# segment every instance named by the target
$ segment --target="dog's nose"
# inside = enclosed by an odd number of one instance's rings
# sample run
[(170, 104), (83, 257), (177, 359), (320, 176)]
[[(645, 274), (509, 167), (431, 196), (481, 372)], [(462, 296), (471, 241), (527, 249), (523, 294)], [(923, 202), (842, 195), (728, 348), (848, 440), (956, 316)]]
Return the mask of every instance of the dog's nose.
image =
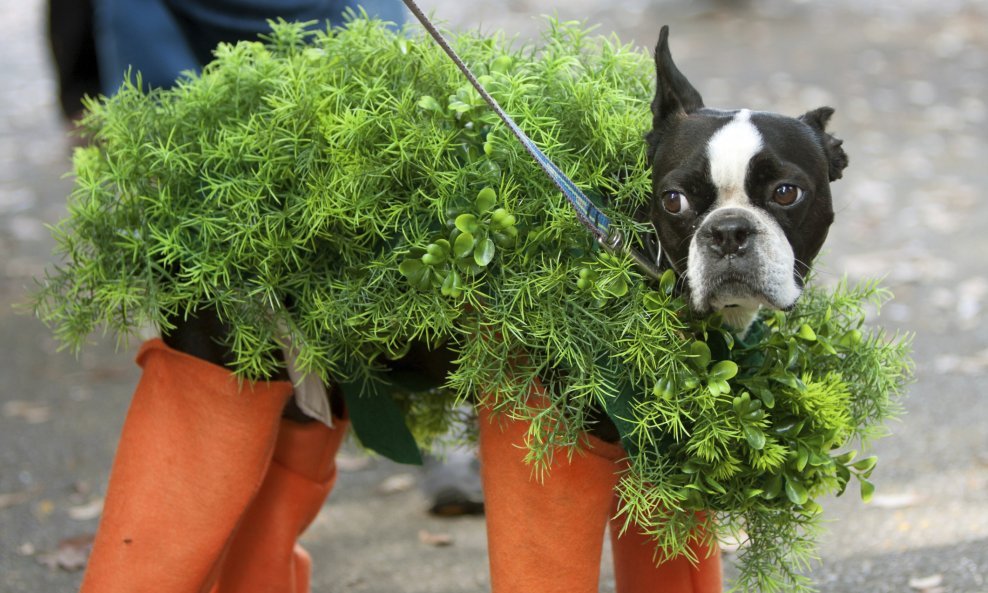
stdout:
[(723, 257), (742, 255), (748, 246), (750, 237), (755, 233), (755, 228), (752, 222), (746, 217), (740, 215), (730, 214), (718, 218), (709, 225), (709, 231), (711, 239), (710, 245), (714, 252)]

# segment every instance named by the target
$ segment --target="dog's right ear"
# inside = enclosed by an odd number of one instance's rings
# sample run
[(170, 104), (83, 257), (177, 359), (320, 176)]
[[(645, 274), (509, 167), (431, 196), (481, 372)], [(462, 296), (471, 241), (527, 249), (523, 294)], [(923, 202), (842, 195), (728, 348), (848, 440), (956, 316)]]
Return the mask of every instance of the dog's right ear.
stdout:
[(668, 44), (669, 26), (663, 26), (660, 32), (660, 37), (655, 51), (656, 79), (656, 93), (651, 105), (653, 117), (652, 128), (646, 135), (647, 155), (650, 163), (654, 158), (663, 124), (671, 118), (682, 117), (704, 107), (702, 98), (699, 93), (678, 69), (672, 59)]
[(653, 129), (659, 128), (667, 118), (686, 115), (704, 107), (702, 98), (699, 93), (679, 70), (674, 63), (669, 49), (668, 40), (669, 26), (663, 26), (660, 32), (660, 36), (655, 52), (656, 78), (656, 94), (651, 105), (653, 116)]

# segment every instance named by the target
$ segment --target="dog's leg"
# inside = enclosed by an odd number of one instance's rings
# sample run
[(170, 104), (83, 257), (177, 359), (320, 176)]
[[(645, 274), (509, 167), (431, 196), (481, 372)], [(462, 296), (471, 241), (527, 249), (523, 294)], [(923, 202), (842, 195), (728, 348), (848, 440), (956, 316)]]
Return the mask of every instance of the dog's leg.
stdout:
[(287, 419), (282, 420), (271, 465), (260, 489), (238, 527), (224, 559), (214, 593), (308, 593), (310, 561), (308, 554), (295, 542), (316, 516), (335, 483), (336, 473), (335, 456), (342, 443), (348, 424), (345, 419), (336, 418), (332, 428), (316, 421), (303, 423)]
[[(622, 522), (612, 519), (610, 529), (615, 571), (616, 593), (652, 593), (659, 591), (666, 593), (720, 593), (723, 589), (720, 554), (715, 543), (712, 549), (695, 542), (691, 547), (698, 561), (695, 567), (686, 557), (675, 557), (656, 566), (655, 541), (632, 527), (619, 537)], [(612, 518), (617, 514), (617, 499), (615, 495)]]
[(492, 593), (597, 593), (602, 546), (618, 474), (622, 469), (623, 448), (589, 437), (588, 447), (567, 459), (566, 452), (560, 451), (542, 483), (533, 474), (532, 467), (524, 463), (525, 451), (524, 440), (529, 424), (494, 415), (482, 408), (480, 414), (480, 451), (487, 523)]
[(293, 391), (290, 382), (241, 382), (227, 369), (169, 347), (162, 340), (151, 340), (142, 347), (136, 360), (144, 370), (128, 411), (111, 473), (105, 508), (82, 586), (82, 593), (157, 591), (172, 593), (197, 593), (207, 590), (216, 577), (219, 561), (235, 529), (262, 483), (276, 442), (282, 408)]

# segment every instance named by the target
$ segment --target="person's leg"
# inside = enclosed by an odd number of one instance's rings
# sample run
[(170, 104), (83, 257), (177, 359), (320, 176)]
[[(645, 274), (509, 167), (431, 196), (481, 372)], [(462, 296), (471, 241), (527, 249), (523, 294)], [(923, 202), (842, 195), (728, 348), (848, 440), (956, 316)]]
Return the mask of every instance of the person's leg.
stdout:
[(603, 539), (611, 509), (613, 490), (623, 465), (624, 450), (588, 436), (587, 447), (567, 458), (566, 452), (560, 451), (542, 483), (535, 478), (532, 467), (524, 462), (527, 423), (492, 414), (487, 409), (480, 409), (480, 454), (486, 511), (492, 593), (597, 593)]
[(115, 93), (129, 71), (131, 80), (136, 81), (138, 73), (145, 88), (170, 88), (184, 71), (199, 71), (200, 65), (177, 17), (164, 0), (94, 0), (95, 35), (101, 76), (104, 93), (109, 96)]
[(48, 0), (48, 39), (57, 76), (59, 102), (64, 118), (68, 121), (78, 118), (83, 110), (82, 100), (85, 95), (96, 96), (101, 92), (99, 73), (93, 29), (93, 9), (91, 0)]
[(158, 338), (143, 344), (136, 361), (144, 370), (130, 405), (111, 472), (104, 510), (82, 586), (82, 593), (122, 593), (136, 591), (161, 591), (169, 593), (196, 593), (208, 590), (215, 578), (217, 566), (238, 524), (261, 486), (275, 446), (282, 409), (293, 391), (290, 382), (243, 382), (225, 368), (171, 348)]
[(242, 40), (255, 40), (270, 29), (269, 21), (281, 19), (286, 21), (312, 22), (312, 29), (324, 30), (329, 26), (343, 25), (346, 12), (351, 9), (356, 13), (362, 8), (369, 16), (396, 23), (399, 27), (405, 20), (405, 8), (399, 0), (169, 0), (171, 5), (199, 62), (204, 64), (211, 60), (212, 52), (220, 42), (233, 43)]

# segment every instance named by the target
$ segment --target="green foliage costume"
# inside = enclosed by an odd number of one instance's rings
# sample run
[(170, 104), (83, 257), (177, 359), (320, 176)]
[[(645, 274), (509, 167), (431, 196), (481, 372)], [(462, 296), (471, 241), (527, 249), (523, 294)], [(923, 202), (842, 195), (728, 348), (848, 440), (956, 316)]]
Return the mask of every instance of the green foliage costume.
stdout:
[[(223, 46), (201, 76), (183, 81), (175, 89), (144, 94), (133, 84), (91, 109), (85, 123), (95, 142), (75, 155), (76, 186), (68, 217), (55, 230), (65, 263), (50, 272), (37, 296), (36, 309), (64, 341), (77, 347), (100, 325), (120, 335), (209, 303), (234, 325), (230, 343), (243, 376), (263, 377), (275, 367), (280, 338), (292, 339), (301, 368), (346, 385), (350, 403), (393, 414), (396, 407), (422, 445), (443, 429), (456, 401), (483, 400), (518, 417), (533, 419), (529, 458), (539, 464), (578, 442), (592, 407), (605, 410), (618, 427), (632, 464), (619, 486), (623, 517), (651, 532), (667, 554), (680, 554), (702, 508), (711, 534), (745, 532), (739, 587), (794, 591), (811, 586), (799, 572), (812, 553), (820, 496), (843, 491), (854, 475), (867, 499), (874, 458), (854, 459), (857, 444), (880, 433), (910, 372), (906, 341), (863, 326), (866, 305), (886, 300), (877, 286), (809, 288), (793, 313), (766, 313), (742, 340), (713, 319), (693, 319), (675, 290), (671, 271), (657, 284), (642, 279), (629, 258), (601, 253), (562, 197), (431, 40), (358, 19), (345, 29), (311, 36), (299, 25), (279, 23), (265, 42)], [(500, 103), (566, 173), (600, 198), (621, 227), (648, 233), (632, 216), (649, 198), (650, 182), (642, 135), (648, 126), (653, 77), (650, 57), (610, 40), (591, 38), (578, 26), (552, 22), (540, 48), (512, 49), (503, 39), (465, 33), (454, 40), (456, 48)], [(400, 359), (414, 341), (454, 352), (455, 368), (436, 389), (388, 373), (386, 361)], [(528, 407), (529, 384), (539, 376), (549, 385), (550, 410)], [(375, 434), (357, 432), (373, 448)]]

